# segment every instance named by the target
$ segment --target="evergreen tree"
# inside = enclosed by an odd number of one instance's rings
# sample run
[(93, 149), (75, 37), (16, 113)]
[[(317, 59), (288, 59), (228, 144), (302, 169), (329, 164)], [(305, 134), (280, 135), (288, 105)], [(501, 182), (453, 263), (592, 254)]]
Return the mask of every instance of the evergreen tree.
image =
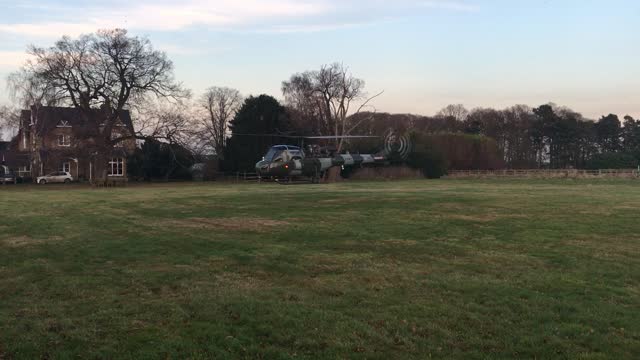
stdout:
[(230, 124), (232, 135), (228, 141), (224, 151), (224, 159), (222, 166), (225, 171), (254, 171), (255, 163), (259, 161), (271, 146), (278, 144), (296, 144), (292, 140), (274, 134), (289, 134), (291, 127), (285, 108), (273, 97), (266, 95), (247, 98)]
[(600, 148), (601, 152), (605, 153), (610, 152), (618, 152), (621, 148), (620, 140), (621, 134), (621, 123), (617, 115), (609, 114), (610, 115), (602, 117), (597, 123), (596, 128), (597, 141)]

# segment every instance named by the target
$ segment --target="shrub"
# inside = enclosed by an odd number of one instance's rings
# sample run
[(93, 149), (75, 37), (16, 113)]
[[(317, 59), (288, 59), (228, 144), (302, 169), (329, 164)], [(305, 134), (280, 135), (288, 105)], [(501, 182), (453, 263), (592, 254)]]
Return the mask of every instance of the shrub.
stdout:
[(616, 153), (608, 152), (610, 153), (605, 153), (594, 155), (592, 159), (587, 162), (587, 168), (592, 170), (605, 169), (625, 169), (636, 168), (639, 164), (638, 158), (631, 154), (627, 153)]
[(447, 162), (443, 154), (422, 136), (413, 133), (411, 137), (413, 148), (407, 160), (407, 165), (412, 168), (421, 170), (424, 176), (432, 179), (439, 178), (447, 174)]

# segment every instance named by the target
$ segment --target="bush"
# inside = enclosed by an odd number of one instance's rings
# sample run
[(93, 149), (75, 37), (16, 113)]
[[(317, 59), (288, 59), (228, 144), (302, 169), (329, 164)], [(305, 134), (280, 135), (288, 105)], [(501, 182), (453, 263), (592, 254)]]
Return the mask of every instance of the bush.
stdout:
[(411, 141), (414, 148), (409, 160), (409, 165), (415, 168), (423, 169), (427, 177), (439, 177), (443, 175), (449, 170), (492, 170), (501, 169), (505, 166), (502, 154), (495, 140), (485, 136), (456, 133), (430, 133), (414, 132), (411, 136)]
[(140, 148), (128, 157), (127, 173), (130, 178), (135, 181), (146, 180), (160, 180), (164, 181), (175, 180), (191, 180), (190, 168), (194, 163), (193, 155), (187, 149), (179, 145), (165, 143), (151, 138), (147, 138)]
[(426, 135), (423, 140), (442, 153), (447, 162), (448, 170), (494, 170), (504, 168), (504, 162), (503, 157), (495, 140), (486, 136), (455, 133), (442, 133), (436, 134)]
[(412, 168), (421, 170), (424, 176), (431, 179), (439, 178), (447, 174), (447, 162), (443, 154), (429, 143), (419, 136), (414, 134), (411, 138), (413, 149), (407, 160), (407, 165)]
[(592, 170), (605, 169), (627, 169), (634, 168), (638, 167), (639, 163), (638, 158), (631, 154), (627, 153), (603, 153), (595, 155), (592, 159), (587, 162), (587, 168)]

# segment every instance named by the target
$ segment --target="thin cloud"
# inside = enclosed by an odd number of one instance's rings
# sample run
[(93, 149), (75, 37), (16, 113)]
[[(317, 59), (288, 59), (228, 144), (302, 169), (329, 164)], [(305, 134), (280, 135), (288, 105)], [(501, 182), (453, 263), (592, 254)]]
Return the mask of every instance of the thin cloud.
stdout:
[(373, 22), (363, 22), (359, 23), (350, 23), (330, 24), (286, 25), (269, 27), (252, 31), (256, 33), (273, 34), (307, 33), (334, 31), (352, 28), (356, 28), (373, 25)]
[[(350, 1), (328, 0), (187, 0), (181, 3), (145, 0), (124, 6), (116, 6), (107, 8), (96, 5), (47, 9), (43, 19), (21, 23), (0, 23), (0, 33), (40, 38), (58, 37), (63, 34), (73, 36), (93, 32), (98, 29), (119, 27), (139, 31), (180, 31), (199, 26), (211, 29), (230, 30), (251, 30), (276, 33), (328, 31), (371, 23), (371, 17), (379, 21), (390, 15), (397, 16), (401, 13), (410, 14), (417, 9), (424, 8), (458, 11), (474, 11), (478, 8), (465, 2), (445, 0), (399, 0), (392, 2), (377, 0), (354, 0)], [(342, 23), (337, 23), (336, 18), (340, 18)], [(80, 22), (76, 19), (87, 19)]]
[[(110, 28), (121, 27), (137, 30), (160, 31), (176, 31), (195, 26), (202, 26), (218, 28), (247, 25), (251, 23), (273, 19), (284, 19), (294, 17), (317, 15), (323, 14), (330, 9), (322, 2), (286, 0), (219, 0), (214, 2), (198, 0), (191, 0), (180, 3), (161, 3), (143, 2), (127, 7), (127, 10), (112, 10), (94, 6), (64, 11), (69, 21), (43, 21), (26, 23), (6, 24), (0, 24), (0, 32), (35, 37), (51, 37), (52, 33), (76, 36), (83, 33), (92, 32), (100, 28)], [(71, 19), (87, 18), (86, 21), (78, 22)]]
[(25, 51), (0, 51), (0, 69), (5, 68), (14, 68), (24, 64), (30, 57)]
[(156, 43), (154, 47), (159, 50), (167, 53), (171, 55), (201, 55), (206, 54), (210, 55), (215, 54), (221, 54), (230, 52), (233, 49), (229, 47), (212, 46), (200, 47), (189, 47), (172, 43), (160, 42), (161, 43)]
[(59, 37), (62, 35), (76, 36), (84, 33), (93, 32), (98, 29), (103, 28), (100, 23), (77, 23), (55, 22), (48, 22), (50, 23), (32, 24), (25, 23), (21, 24), (4, 24), (0, 25), (0, 33), (4, 33), (32, 37), (36, 38), (39, 37)]
[(475, 12), (480, 10), (478, 6), (467, 3), (455, 1), (421, 1), (420, 6), (428, 8), (450, 10), (464, 12)]

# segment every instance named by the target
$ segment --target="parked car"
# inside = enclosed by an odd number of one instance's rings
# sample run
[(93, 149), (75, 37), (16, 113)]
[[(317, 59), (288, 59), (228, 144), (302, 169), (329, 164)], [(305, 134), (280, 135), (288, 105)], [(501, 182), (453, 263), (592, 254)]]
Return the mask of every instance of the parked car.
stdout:
[(16, 175), (12, 172), (10, 170), (7, 166), (4, 165), (0, 165), (0, 183), (4, 184), (8, 183), (12, 183), (16, 184), (17, 183), (17, 179)]
[(69, 183), (73, 181), (73, 178), (70, 173), (66, 172), (56, 172), (43, 176), (37, 177), (37, 183), (39, 184), (56, 183)]

